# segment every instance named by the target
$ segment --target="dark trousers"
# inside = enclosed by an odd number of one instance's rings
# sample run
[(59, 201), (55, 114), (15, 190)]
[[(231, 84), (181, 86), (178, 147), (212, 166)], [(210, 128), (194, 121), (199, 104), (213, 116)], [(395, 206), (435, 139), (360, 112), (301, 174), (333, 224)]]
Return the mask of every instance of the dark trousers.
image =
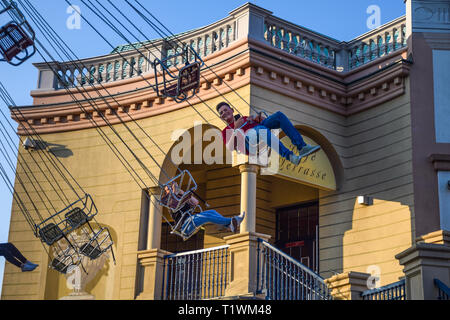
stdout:
[(4, 243), (0, 244), (0, 256), (4, 256), (7, 261), (11, 263), (20, 268), (27, 260), (20, 252), (12, 243)]

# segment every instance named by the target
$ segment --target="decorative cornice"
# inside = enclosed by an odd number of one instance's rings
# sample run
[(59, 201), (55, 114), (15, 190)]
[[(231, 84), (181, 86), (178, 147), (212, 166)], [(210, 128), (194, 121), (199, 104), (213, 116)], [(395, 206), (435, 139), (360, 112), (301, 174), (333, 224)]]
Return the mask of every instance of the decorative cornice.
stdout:
[[(236, 42), (229, 47), (208, 57), (205, 62), (209, 67), (203, 70), (200, 85), (196, 95), (187, 102), (177, 103), (172, 99), (159, 98), (147, 82), (154, 83), (153, 75), (144, 73), (145, 80), (134, 78), (108, 83), (105, 87), (113, 97), (101, 98), (95, 90), (103, 90), (99, 87), (82, 89), (93, 99), (81, 101), (81, 106), (74, 102), (66, 90), (34, 91), (35, 105), (28, 107), (19, 107), (20, 113), (13, 114), (16, 109), (11, 110), (12, 118), (26, 127), (19, 126), (19, 134), (30, 134), (31, 125), (38, 133), (49, 133), (76, 130), (108, 125), (102, 118), (106, 118), (109, 124), (113, 125), (118, 123), (146, 118), (195, 105), (250, 84), (271, 90), (317, 107), (346, 116), (362, 111), (404, 94), (405, 90), (405, 79), (409, 73), (410, 63), (402, 59), (405, 52), (401, 50), (387, 56), (375, 63), (368, 64), (346, 73), (341, 73), (292, 55), (259, 41), (248, 38)], [(83, 99), (79, 92), (73, 88), (69, 91), (79, 99)], [(214, 106), (207, 106), (214, 112)]]

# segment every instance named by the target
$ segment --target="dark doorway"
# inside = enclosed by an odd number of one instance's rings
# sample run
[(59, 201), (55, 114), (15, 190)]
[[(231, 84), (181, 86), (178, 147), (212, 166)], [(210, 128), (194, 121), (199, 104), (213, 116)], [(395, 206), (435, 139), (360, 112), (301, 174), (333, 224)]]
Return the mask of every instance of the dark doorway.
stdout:
[(276, 220), (277, 226), (276, 239), (275, 243), (276, 247), (314, 271), (319, 273), (318, 256), (318, 225), (319, 211), (317, 202), (311, 202), (303, 204), (279, 209), (276, 212)]

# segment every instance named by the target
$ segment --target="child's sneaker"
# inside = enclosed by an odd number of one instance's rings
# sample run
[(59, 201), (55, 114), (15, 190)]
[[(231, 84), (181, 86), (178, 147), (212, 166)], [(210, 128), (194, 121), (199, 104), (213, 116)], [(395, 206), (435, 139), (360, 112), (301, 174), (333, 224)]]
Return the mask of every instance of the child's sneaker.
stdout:
[(313, 153), (319, 151), (321, 147), (318, 145), (316, 146), (306, 145), (301, 149), (299, 150), (299, 154), (300, 158), (307, 156)]

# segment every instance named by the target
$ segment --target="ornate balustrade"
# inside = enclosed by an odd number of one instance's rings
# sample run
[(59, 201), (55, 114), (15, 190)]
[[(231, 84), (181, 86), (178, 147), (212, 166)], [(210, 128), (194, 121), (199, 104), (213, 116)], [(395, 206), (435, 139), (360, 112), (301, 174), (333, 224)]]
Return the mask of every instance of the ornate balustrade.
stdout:
[[(185, 45), (191, 45), (200, 57), (205, 57), (229, 46), (236, 38), (236, 18), (230, 17), (209, 26), (177, 35), (171, 35), (167, 38), (118, 46), (109, 55), (74, 61), (63, 62), (39, 63), (34, 65), (41, 71), (53, 72), (55, 76), (51, 82), (47, 81), (46, 86), (42, 86), (41, 80), (39, 88), (44, 88), (50, 86), (55, 89), (61, 89), (69, 87), (92, 85), (111, 82), (136, 77), (148, 72), (153, 72), (152, 62), (157, 58), (162, 59), (181, 51)], [(185, 62), (179, 57), (169, 62), (169, 66), (178, 66)], [(188, 60), (194, 60), (192, 53)]]
[(339, 41), (320, 35), (309, 30), (286, 22), (271, 16), (270, 16), (265, 19), (264, 28), (264, 39), (271, 45), (279, 49), (321, 65), (332, 69), (336, 69), (336, 53), (340, 50)]
[(347, 44), (348, 58), (348, 65), (350, 70), (356, 68), (379, 58), (406, 47), (406, 17), (401, 17), (363, 35), (353, 40)]
[[(260, 41), (273, 47), (314, 63), (333, 70), (346, 72), (406, 47), (406, 17), (401, 17), (361, 36), (349, 42), (342, 42), (273, 16), (271, 12), (251, 4), (246, 4), (233, 11), (225, 18), (208, 26), (175, 35), (170, 35), (165, 38), (118, 46), (109, 55), (74, 61), (60, 63), (56, 62), (34, 64), (40, 71), (39, 89), (61, 89), (67, 87), (82, 86), (107, 83), (139, 76), (144, 73), (153, 73), (152, 62), (157, 58), (162, 59), (181, 51), (184, 45), (191, 45), (202, 59), (229, 46), (234, 42), (249, 37)], [(183, 57), (179, 56), (168, 63), (173, 66), (181, 65)], [(188, 60), (193, 60), (194, 56), (189, 56)]]

